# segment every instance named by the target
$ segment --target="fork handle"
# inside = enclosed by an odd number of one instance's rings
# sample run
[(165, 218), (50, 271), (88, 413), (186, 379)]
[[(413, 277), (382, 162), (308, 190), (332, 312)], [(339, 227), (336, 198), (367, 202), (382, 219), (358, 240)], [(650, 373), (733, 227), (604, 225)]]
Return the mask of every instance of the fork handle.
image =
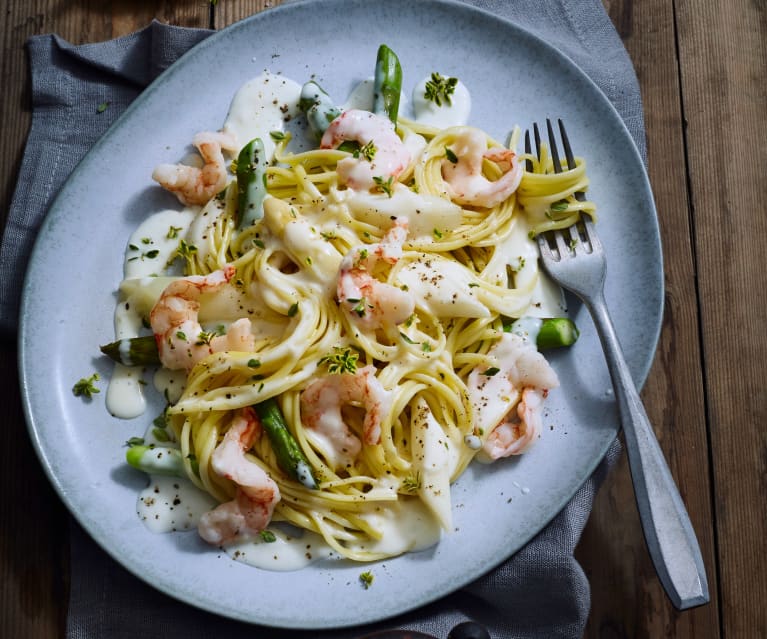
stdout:
[(660, 580), (676, 609), (682, 610), (707, 603), (709, 599), (708, 584), (700, 549), (685, 507), (648, 418), (624, 357), (602, 293), (587, 304), (602, 343), (613, 385), (624, 435), (637, 504), (647, 546)]

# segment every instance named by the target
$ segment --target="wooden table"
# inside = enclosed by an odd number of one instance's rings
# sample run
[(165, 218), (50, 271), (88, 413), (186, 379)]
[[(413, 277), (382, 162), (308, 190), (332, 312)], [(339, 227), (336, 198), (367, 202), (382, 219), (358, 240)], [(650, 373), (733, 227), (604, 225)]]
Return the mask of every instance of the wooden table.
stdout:
[[(765, 319), (767, 212), (766, 98), (767, 8), (763, 0), (603, 0), (636, 66), (644, 101), (650, 173), (660, 221), (666, 272), (665, 318), (659, 348), (643, 397), (701, 543), (713, 600), (706, 606), (680, 613), (672, 609), (658, 582), (643, 543), (625, 458), (608, 479), (601, 492), (577, 553), (592, 586), (592, 608), (586, 637), (767, 638), (767, 375), (767, 332), (760, 331)], [(68, 589), (67, 515), (42, 473), (26, 433), (17, 382), (15, 344), (9, 339), (1, 345), (0, 372), (8, 403), (3, 411), (4, 444), (0, 451), (0, 637), (50, 638), (63, 635)], [(153, 18), (176, 25), (219, 28), (279, 2), (260, 0), (71, 0), (5, 0), (3, 7), (0, 109), (0, 207), (4, 221), (11, 200), (30, 119), (30, 88), (23, 44), (30, 35), (54, 32), (74, 43), (93, 42), (119, 36), (146, 25)]]

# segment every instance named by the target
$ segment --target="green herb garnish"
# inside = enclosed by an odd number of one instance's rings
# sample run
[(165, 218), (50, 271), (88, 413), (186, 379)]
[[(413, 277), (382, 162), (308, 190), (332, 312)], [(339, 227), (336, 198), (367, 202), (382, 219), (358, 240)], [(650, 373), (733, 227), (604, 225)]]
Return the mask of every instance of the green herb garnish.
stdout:
[(197, 247), (192, 244), (188, 244), (185, 240), (181, 239), (179, 243), (177, 250), (177, 254), (181, 257), (187, 260), (191, 260), (193, 256), (197, 253)]
[(100, 392), (100, 388), (99, 390), (94, 383), (100, 379), (98, 372), (86, 378), (82, 378), (73, 386), (72, 391), (75, 396), (82, 396), (87, 398), (91, 398), (95, 394)]
[(380, 191), (387, 194), (390, 199), (393, 195), (393, 177), (391, 176), (386, 180), (380, 176), (374, 176), (373, 179), (376, 185)]
[(166, 236), (167, 239), (175, 239), (178, 237), (178, 233), (182, 230), (182, 227), (180, 227), (170, 226), (168, 232)]
[(419, 491), (422, 484), (421, 480), (420, 473), (416, 473), (416, 475), (407, 477), (403, 479), (402, 486), (405, 491), (409, 493), (415, 493)]
[(200, 331), (197, 337), (196, 345), (200, 346), (201, 345), (210, 345), (211, 340), (215, 337), (215, 333), (210, 331)]
[(452, 105), (451, 96), (454, 94), (458, 79), (454, 77), (450, 77), (446, 78), (438, 73), (433, 72), (429, 81), (426, 82), (424, 96), (426, 100), (433, 101), (436, 105), (441, 107), (443, 99), (447, 105)]
[(369, 589), (373, 582), (374, 577), (371, 571), (367, 571), (360, 574), (359, 577), (360, 581), (363, 585), (365, 589)]
[(334, 347), (333, 352), (325, 356), (320, 359), (320, 364), (326, 364), (329, 372), (332, 374), (339, 373), (355, 373), (357, 370), (357, 363), (360, 355), (350, 347)]
[(353, 157), (357, 158), (362, 157), (369, 162), (373, 160), (375, 156), (377, 149), (371, 140), (366, 144), (353, 152)]
[(267, 543), (273, 543), (276, 541), (276, 537), (272, 531), (268, 530), (264, 530), (259, 533), (262, 540)]

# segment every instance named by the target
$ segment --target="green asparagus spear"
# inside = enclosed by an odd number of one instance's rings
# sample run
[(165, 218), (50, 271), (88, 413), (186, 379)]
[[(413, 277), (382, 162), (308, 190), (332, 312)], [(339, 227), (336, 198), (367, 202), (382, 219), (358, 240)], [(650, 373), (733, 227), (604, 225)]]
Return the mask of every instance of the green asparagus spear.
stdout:
[(310, 127), (317, 137), (320, 138), (331, 122), (341, 114), (341, 109), (335, 105), (329, 95), (314, 81), (309, 81), (303, 85), (299, 101), (299, 107), (306, 115)]
[(146, 473), (181, 477), (185, 477), (184, 464), (180, 449), (158, 446), (134, 445), (129, 447), (126, 453), (126, 461), (133, 467)]
[(381, 44), (378, 50), (374, 79), (374, 95), (373, 112), (378, 115), (387, 116), (395, 125), (397, 121), (402, 85), (402, 72), (399, 60), (394, 52), (388, 46)]
[(260, 138), (254, 138), (240, 152), (236, 164), (237, 168), (236, 172), (238, 195), (238, 206), (239, 228), (243, 229), (250, 226), (263, 217), (263, 200), (267, 194), (266, 181), (266, 160), (263, 142)]
[(118, 340), (114, 342), (101, 346), (100, 350), (114, 361), (129, 366), (156, 365), (160, 363), (159, 355), (156, 341), (154, 335), (145, 336)]
[(576, 342), (579, 336), (579, 330), (572, 320), (565, 318), (550, 318), (543, 321), (537, 337), (536, 343), (539, 349), (546, 349), (566, 346), (570, 346)]
[(316, 488), (317, 484), (307, 460), (297, 442), (288, 429), (276, 400), (272, 398), (254, 406), (275, 453), (279, 466), (287, 473), (308, 488)]
[(576, 325), (568, 318), (547, 318), (543, 319), (524, 317), (513, 322), (510, 326), (510, 332), (526, 337), (534, 334), (537, 347), (541, 350), (573, 345), (579, 336), (579, 331)]

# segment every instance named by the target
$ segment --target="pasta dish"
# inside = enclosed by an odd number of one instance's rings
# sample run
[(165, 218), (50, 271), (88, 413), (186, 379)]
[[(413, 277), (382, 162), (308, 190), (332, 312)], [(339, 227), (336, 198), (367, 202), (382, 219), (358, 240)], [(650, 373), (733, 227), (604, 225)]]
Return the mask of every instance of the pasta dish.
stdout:
[(141, 370), (156, 368), (154, 379), (168, 405), (143, 436), (129, 443), (127, 462), (151, 475), (185, 479), (206, 495), (199, 512), (173, 527), (195, 528), (214, 547), (313, 539), (314, 554), (370, 562), (430, 545), (451, 527), (451, 485), (474, 459), (490, 462), (526, 451), (541, 434), (545, 397), (561, 382), (540, 351), (573, 343), (578, 331), (565, 317), (561, 293), (540, 271), (533, 236), (548, 229), (569, 226), (579, 214), (594, 215), (593, 203), (573, 197), (589, 186), (583, 159), (555, 174), (545, 144), (538, 153), (518, 153), (520, 131), (515, 128), (504, 145), (468, 122), (468, 91), (461, 81), (435, 72), (416, 87), (412, 118), (401, 114), (402, 71), (393, 51), (380, 47), (373, 80), (341, 107), (313, 80), (302, 85), (267, 72), (239, 90), (223, 128), (194, 135), (195, 159), (157, 166), (152, 177), (183, 204), (155, 216), (130, 238), (116, 316), (117, 340), (101, 349), (117, 361), (107, 405), (118, 416), (136, 416)]

